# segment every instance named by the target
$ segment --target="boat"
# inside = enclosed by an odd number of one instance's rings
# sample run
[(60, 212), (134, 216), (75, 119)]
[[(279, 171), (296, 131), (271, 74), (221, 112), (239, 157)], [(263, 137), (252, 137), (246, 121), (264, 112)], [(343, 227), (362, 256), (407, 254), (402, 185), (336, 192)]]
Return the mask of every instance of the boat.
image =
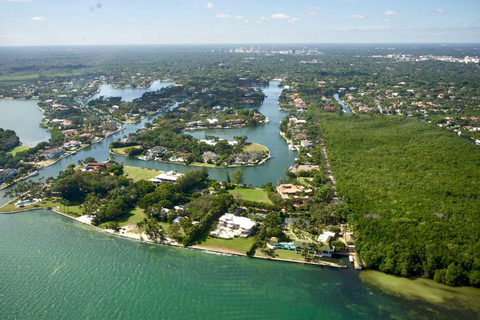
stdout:
[(294, 151), (296, 150), (294, 146), (291, 144), (288, 145), (289, 150)]
[(354, 263), (354, 259), (352, 255), (349, 255), (349, 259), (350, 263)]
[(267, 117), (266, 116), (265, 123), (269, 123), (269, 118)]
[(34, 171), (34, 172), (29, 175), (31, 176), (35, 176), (39, 175), (39, 171), (37, 170), (38, 171)]

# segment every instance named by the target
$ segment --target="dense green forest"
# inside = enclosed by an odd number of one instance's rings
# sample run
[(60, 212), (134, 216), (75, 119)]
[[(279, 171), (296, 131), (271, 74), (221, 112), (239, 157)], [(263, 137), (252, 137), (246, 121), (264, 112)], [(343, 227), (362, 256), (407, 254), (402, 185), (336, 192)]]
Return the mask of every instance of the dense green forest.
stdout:
[(317, 117), (336, 179), (339, 196), (347, 203), (350, 214), (349, 221), (354, 224), (358, 239), (357, 248), (368, 267), (404, 276), (423, 275), (449, 285), (468, 284), (480, 286), (480, 152), (474, 145), (436, 126), (402, 117), (387, 117), (379, 115), (341, 116), (324, 113)]

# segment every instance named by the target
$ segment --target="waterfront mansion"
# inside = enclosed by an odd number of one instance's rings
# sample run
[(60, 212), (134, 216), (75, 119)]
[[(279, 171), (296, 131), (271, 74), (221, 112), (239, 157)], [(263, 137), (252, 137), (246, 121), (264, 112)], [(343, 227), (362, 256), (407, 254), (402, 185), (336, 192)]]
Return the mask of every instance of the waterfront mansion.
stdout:
[(230, 239), (237, 237), (247, 237), (253, 233), (254, 227), (256, 223), (250, 219), (245, 217), (236, 216), (230, 213), (227, 213), (219, 218), (219, 221), (216, 229), (210, 233), (212, 236), (221, 238)]

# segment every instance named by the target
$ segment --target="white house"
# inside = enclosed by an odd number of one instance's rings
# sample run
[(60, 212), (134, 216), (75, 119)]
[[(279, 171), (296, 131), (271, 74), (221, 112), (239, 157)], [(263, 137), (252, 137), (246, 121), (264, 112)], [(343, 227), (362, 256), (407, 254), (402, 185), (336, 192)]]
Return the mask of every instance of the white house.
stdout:
[(175, 183), (179, 177), (183, 176), (183, 174), (172, 171), (170, 171), (168, 172), (159, 174), (154, 178), (148, 180), (156, 184), (159, 184), (163, 182), (171, 183)]
[(244, 217), (236, 216), (230, 213), (227, 213), (220, 217), (216, 230), (212, 231), (211, 234), (212, 236), (221, 238), (225, 238), (229, 239), (237, 236), (242, 237), (247, 237), (251, 235), (256, 224), (257, 223), (248, 218)]

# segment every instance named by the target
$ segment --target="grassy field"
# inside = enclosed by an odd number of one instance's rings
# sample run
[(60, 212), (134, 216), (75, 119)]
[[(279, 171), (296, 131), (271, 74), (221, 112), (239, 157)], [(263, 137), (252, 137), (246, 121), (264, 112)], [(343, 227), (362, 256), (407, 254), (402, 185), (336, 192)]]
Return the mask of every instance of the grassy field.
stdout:
[(238, 186), (233, 189), (234, 190), (229, 190), (229, 193), (233, 194), (237, 193), (237, 192), (241, 194), (243, 200), (244, 200), (267, 203), (269, 204), (273, 204), (269, 198), (268, 197), (268, 193), (262, 189), (250, 188)]
[(121, 155), (126, 156), (127, 156), (127, 152), (126, 154), (125, 150), (132, 147), (124, 147), (122, 148), (112, 148), (111, 151), (112, 153)]
[(31, 148), (27, 146), (23, 146), (19, 145), (20, 146), (17, 146), (13, 148), (8, 150), (7, 153), (8, 154), (12, 154), (14, 157), (17, 153), (27, 150)]
[(130, 225), (134, 227), (136, 227), (137, 223), (142, 221), (146, 216), (143, 209), (136, 207), (128, 214), (121, 217), (118, 221), (120, 225), (121, 226)]
[(151, 179), (160, 174), (160, 172), (155, 170), (137, 167), (129, 166), (124, 166), (124, 172), (128, 174), (128, 177), (132, 178), (134, 181), (145, 180)]
[(367, 284), (373, 285), (390, 294), (401, 296), (404, 298), (415, 300), (420, 299), (432, 303), (441, 305), (447, 308), (457, 308), (465, 310), (472, 310), (477, 313), (480, 313), (480, 289), (471, 287), (449, 287), (438, 283), (429, 279), (418, 278), (412, 279), (399, 277), (392, 275), (385, 274), (381, 272), (368, 270), (360, 272), (360, 279)]
[(246, 152), (260, 152), (264, 151), (268, 152), (268, 148), (262, 145), (255, 143), (246, 143), (243, 148), (243, 151)]
[(60, 211), (70, 215), (78, 217), (82, 215), (80, 206), (65, 206), (53, 198), (49, 200), (44, 200), (38, 203), (32, 205), (28, 205), (23, 207), (15, 207), (14, 205), (17, 201), (5, 205), (0, 208), (0, 212), (5, 213), (21, 211), (36, 208), (43, 208), (47, 209), (50, 208), (59, 207)]
[(198, 244), (205, 247), (207, 247), (214, 249), (219, 248), (224, 248), (244, 254), (249, 250), (254, 241), (255, 240), (251, 237), (247, 238), (239, 238), (229, 239), (209, 238)]

